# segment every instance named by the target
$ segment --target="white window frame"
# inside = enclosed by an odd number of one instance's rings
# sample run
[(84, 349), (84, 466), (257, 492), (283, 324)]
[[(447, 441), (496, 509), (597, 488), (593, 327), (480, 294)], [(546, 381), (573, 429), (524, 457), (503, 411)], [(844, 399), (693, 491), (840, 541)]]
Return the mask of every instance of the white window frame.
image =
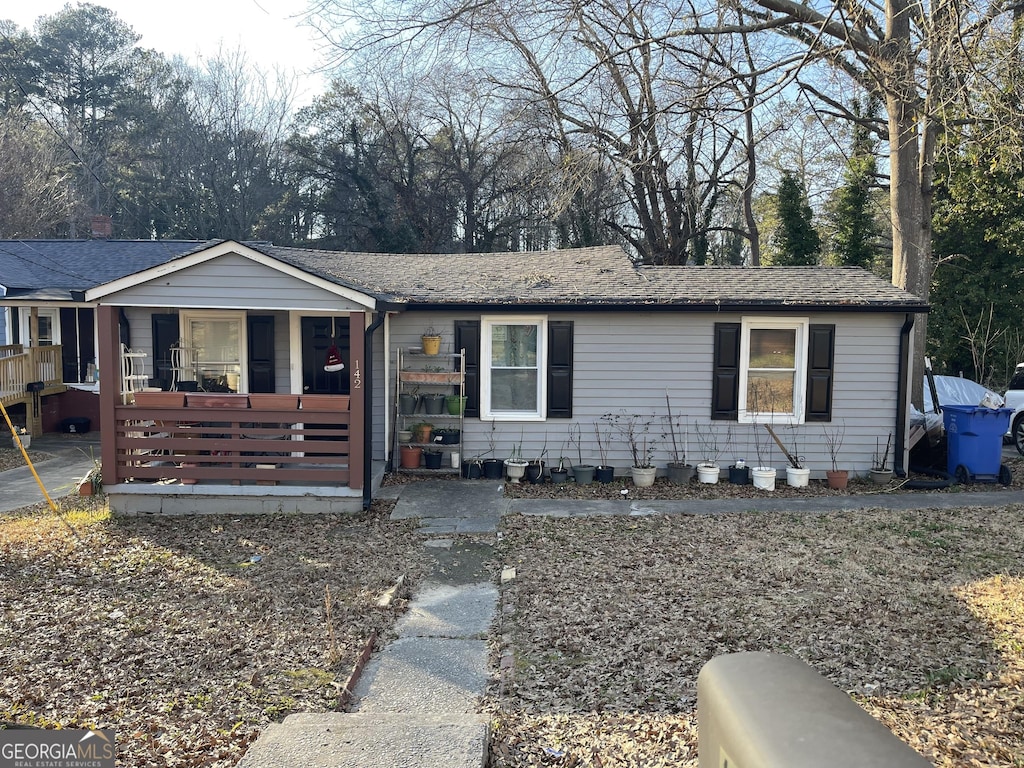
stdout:
[[(61, 339), (59, 309), (55, 307), (36, 308), (39, 319), (45, 317), (50, 318), (52, 336), (50, 345), (61, 345)], [(26, 348), (33, 346), (30, 338), (31, 328), (31, 307), (22, 307), (19, 311), (20, 334), (21, 338), (19, 342)]]
[[(739, 408), (738, 421), (742, 423), (756, 423), (801, 424), (805, 422), (806, 408), (807, 354), (809, 318), (755, 317), (743, 317), (741, 328), (739, 387)], [(759, 413), (748, 410), (747, 398), (750, 355), (750, 334), (752, 330), (764, 330), (766, 329), (795, 330), (793, 413)]]
[[(194, 320), (213, 320), (217, 321), (234, 320), (239, 323), (239, 376), (238, 393), (248, 393), (247, 326), (247, 315), (245, 311), (206, 311), (184, 310), (179, 312), (180, 332), (181, 338), (184, 346), (190, 348), (194, 347), (191, 335), (191, 325)], [(202, 361), (194, 355), (191, 361), (197, 370), (201, 367)], [(225, 361), (209, 361), (214, 363)]]
[[(506, 316), (485, 316), (481, 318), (480, 403), (480, 419), (498, 421), (546, 421), (547, 343), (547, 315), (508, 315)], [(530, 411), (496, 411), (491, 408), (491, 383), (492, 331), (493, 327), (503, 325), (534, 325), (537, 330), (537, 409)]]

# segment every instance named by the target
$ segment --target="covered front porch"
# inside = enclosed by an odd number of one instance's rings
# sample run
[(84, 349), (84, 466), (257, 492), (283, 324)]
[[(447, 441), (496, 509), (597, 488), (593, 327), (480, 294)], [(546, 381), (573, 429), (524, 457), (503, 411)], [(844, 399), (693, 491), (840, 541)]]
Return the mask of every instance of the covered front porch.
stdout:
[[(125, 387), (102, 387), (100, 397), (102, 480), (113, 510), (122, 513), (163, 513), (209, 511), (337, 511), (358, 509), (363, 500), (365, 479), (364, 436), (365, 391), (358, 378), (347, 394), (249, 393), (143, 389), (124, 397)], [(99, 306), (97, 321), (102, 381), (118, 381), (123, 375), (117, 307)], [(349, 312), (351, 334), (345, 354), (355, 372), (362, 369), (365, 313)]]

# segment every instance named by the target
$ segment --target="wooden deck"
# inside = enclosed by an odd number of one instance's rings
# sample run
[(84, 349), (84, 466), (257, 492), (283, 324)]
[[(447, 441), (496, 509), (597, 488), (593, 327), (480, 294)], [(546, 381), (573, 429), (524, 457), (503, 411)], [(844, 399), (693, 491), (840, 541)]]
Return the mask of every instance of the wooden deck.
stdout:
[[(0, 346), (0, 403), (7, 407), (19, 404), (32, 405), (37, 397), (58, 394), (67, 390), (62, 380), (62, 347), (58, 345), (25, 348), (21, 344)], [(28, 421), (26, 425), (34, 436), (41, 434), (41, 422), (38, 412), (31, 407), (27, 409)], [(28, 392), (28, 384), (41, 381), (42, 389), (36, 393)]]

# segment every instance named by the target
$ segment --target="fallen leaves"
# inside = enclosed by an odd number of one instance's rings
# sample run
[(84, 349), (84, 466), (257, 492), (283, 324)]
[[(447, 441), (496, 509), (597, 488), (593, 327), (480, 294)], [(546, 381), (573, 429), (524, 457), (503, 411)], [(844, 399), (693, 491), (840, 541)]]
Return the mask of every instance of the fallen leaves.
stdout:
[[(345, 679), (371, 633), (387, 635), (405, 601), (396, 600), (386, 608), (375, 605), (376, 597), (404, 574), (414, 582), (426, 568), (413, 524), (389, 522), (385, 504), (356, 516), (175, 517), (111, 519), (100, 502), (69, 498), (62, 501), (68, 523), (40, 508), (0, 518), (0, 648), (5, 668), (0, 680), (0, 719), (29, 725), (113, 727), (118, 737), (118, 764), (134, 766), (232, 766), (266, 723), (296, 711), (326, 711), (335, 708)], [(330, 623), (324, 601), (330, 587)]]
[(611, 766), (696, 766), (696, 676), (704, 662), (721, 653), (758, 650), (790, 654), (805, 660), (939, 766), (983, 765), (1019, 766), (1024, 750), (1024, 706), (1020, 695), (1024, 662), (1024, 598), (1021, 575), (1024, 558), (1024, 510), (1018, 506), (993, 509), (885, 511), (820, 515), (768, 514), (571, 519), (505, 517), (499, 555), (502, 563), (516, 568), (517, 578), (503, 587), (497, 654), (515, 659), (491, 701), (498, 726), (492, 756), (495, 768), (550, 765)]

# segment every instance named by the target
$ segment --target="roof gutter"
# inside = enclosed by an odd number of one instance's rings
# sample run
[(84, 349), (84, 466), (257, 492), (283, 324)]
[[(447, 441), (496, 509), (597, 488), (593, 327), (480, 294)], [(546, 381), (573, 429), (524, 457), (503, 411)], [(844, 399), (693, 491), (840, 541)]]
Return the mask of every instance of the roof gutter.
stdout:
[(904, 463), (904, 455), (907, 431), (910, 373), (913, 367), (910, 363), (908, 352), (911, 345), (911, 334), (915, 320), (914, 314), (908, 312), (900, 332), (897, 406), (895, 430), (896, 436), (894, 458), (894, 472), (897, 477), (905, 477), (907, 473)]
[(372, 423), (374, 385), (373, 380), (373, 363), (372, 344), (373, 334), (384, 322), (386, 314), (382, 312), (375, 312), (373, 321), (364, 331), (365, 366), (364, 379), (364, 418), (363, 441), (363, 511), (367, 510), (372, 502), (372, 481), (373, 473), (372, 450), (373, 422)]

